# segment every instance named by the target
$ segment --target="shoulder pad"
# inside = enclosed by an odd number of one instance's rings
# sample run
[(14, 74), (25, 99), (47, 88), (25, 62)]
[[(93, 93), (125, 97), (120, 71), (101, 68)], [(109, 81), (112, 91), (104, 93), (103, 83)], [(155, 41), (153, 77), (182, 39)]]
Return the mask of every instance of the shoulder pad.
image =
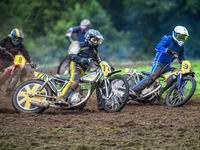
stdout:
[(83, 47), (87, 47), (89, 45), (85, 42), (81, 42), (79, 43), (81, 48)]
[(72, 54), (78, 54), (80, 51), (80, 46), (77, 42), (77, 44), (73, 45), (69, 53), (69, 55)]

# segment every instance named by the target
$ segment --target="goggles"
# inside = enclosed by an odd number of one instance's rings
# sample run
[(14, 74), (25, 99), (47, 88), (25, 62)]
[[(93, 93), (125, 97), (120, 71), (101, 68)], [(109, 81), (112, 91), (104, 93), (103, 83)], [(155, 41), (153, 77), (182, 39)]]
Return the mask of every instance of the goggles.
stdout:
[(23, 38), (15, 36), (13, 36), (13, 40), (16, 41), (20, 42), (23, 41)]
[(96, 44), (97, 43), (101, 44), (102, 42), (102, 40), (98, 38), (94, 37), (91, 38), (91, 42), (92, 42)]
[(188, 36), (186, 35), (180, 34), (176, 34), (175, 36), (178, 41), (182, 41), (185, 42), (187, 40)]

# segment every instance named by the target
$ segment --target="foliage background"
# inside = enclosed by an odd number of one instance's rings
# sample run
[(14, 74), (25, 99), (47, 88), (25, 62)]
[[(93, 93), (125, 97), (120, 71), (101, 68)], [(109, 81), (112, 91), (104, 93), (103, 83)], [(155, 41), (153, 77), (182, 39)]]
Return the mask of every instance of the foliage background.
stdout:
[(65, 38), (66, 31), (71, 27), (79, 25), (81, 20), (87, 18), (91, 20), (92, 24), (92, 28), (97, 29), (102, 33), (105, 39), (100, 47), (100, 55), (102, 59), (112, 62), (118, 63), (124, 61), (153, 60), (155, 53), (154, 48), (163, 35), (171, 35), (173, 28), (177, 25), (184, 25), (189, 31), (190, 36), (186, 43), (187, 57), (191, 59), (200, 59), (200, 54), (198, 51), (200, 44), (199, 40), (200, 38), (200, 1), (198, 0), (107, 0), (61, 0), (57, 1), (53, 0), (0, 0), (0, 16), (1, 20), (0, 31), (0, 37), (2, 37), (9, 34), (12, 29), (16, 27), (20, 28), (24, 31), (25, 37), (24, 43), (25, 43), (34, 61), (41, 64), (55, 65), (66, 55), (68, 46), (70, 44)]

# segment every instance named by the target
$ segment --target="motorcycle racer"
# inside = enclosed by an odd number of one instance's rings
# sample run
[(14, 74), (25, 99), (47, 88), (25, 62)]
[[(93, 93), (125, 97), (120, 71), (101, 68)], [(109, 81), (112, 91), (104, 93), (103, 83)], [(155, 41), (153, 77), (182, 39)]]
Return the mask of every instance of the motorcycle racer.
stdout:
[(61, 94), (57, 100), (56, 99), (55, 104), (60, 105), (67, 105), (69, 104), (67, 101), (68, 98), (71, 93), (75, 90), (78, 85), (80, 77), (84, 75), (86, 73), (84, 73), (89, 66), (90, 62), (95, 61), (99, 63), (101, 62), (101, 60), (98, 54), (98, 45), (101, 44), (102, 40), (104, 39), (102, 35), (101, 35), (99, 31), (92, 29), (90, 29), (86, 32), (85, 37), (85, 42), (77, 43), (72, 46), (72, 47), (69, 51), (68, 56), (70, 63), (70, 67), (69, 71), (70, 75), (70, 80), (68, 83), (64, 88)]
[[(175, 52), (179, 55), (182, 60), (185, 60), (185, 50), (184, 43), (187, 39), (189, 35), (189, 34), (186, 28), (182, 26), (176, 26), (173, 31), (171, 35), (166, 36), (166, 35), (162, 37), (161, 42), (156, 45), (155, 49), (157, 52), (155, 56), (154, 61), (152, 67), (151, 74), (149, 75), (145, 78), (132, 87), (131, 86), (130, 94), (136, 97), (137, 97), (142, 90), (149, 86), (163, 73), (170, 71), (172, 68), (169, 64), (174, 60), (173, 53)], [(169, 80), (166, 85), (166, 86), (160, 89), (158, 93), (158, 96), (161, 96), (165, 90), (167, 90), (170, 86), (172, 84), (172, 80)]]
[(77, 41), (82, 42), (86, 41), (85, 40), (85, 33), (87, 32), (91, 25), (90, 20), (86, 19), (85, 19), (81, 21), (80, 26), (77, 26), (73, 28), (71, 28), (67, 31), (66, 38), (71, 42), (73, 42), (72, 38), (71, 40), (71, 35), (75, 33), (77, 34)]
[(22, 30), (17, 28), (14, 28), (9, 35), (4, 37), (0, 39), (0, 72), (3, 72), (5, 68), (6, 68), (11, 65), (12, 65), (14, 57), (15, 57), (20, 51), (26, 59), (31, 65), (31, 67), (35, 68), (37, 66), (31, 60), (31, 58), (25, 46), (22, 42), (24, 39), (24, 35)]

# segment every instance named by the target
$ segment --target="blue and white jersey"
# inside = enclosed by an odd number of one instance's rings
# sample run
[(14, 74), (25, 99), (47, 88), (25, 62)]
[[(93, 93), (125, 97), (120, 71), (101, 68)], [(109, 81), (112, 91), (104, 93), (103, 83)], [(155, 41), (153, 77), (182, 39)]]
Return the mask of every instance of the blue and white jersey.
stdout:
[(185, 57), (185, 49), (184, 45), (180, 46), (174, 41), (172, 36), (165, 36), (167, 35), (163, 36), (160, 42), (156, 45), (155, 50), (157, 51), (156, 55), (154, 59), (154, 63), (161, 63), (165, 65), (169, 64), (170, 63), (174, 60), (174, 57), (170, 55), (167, 52), (166, 54), (166, 50), (167, 48), (178, 53), (181, 59), (183, 60), (187, 59)]

